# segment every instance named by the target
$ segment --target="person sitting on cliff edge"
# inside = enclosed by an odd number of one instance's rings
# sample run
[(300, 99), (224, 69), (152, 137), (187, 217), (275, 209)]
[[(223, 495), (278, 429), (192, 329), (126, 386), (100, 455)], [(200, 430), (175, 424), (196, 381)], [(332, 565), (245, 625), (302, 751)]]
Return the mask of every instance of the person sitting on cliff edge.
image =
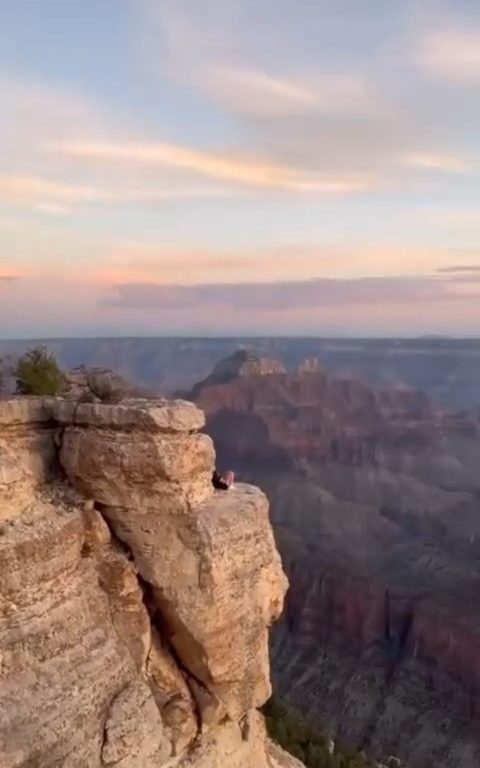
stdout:
[(229, 471), (222, 475), (221, 476), (217, 470), (215, 470), (212, 476), (212, 484), (216, 490), (228, 490), (234, 487), (234, 481), (235, 477), (233, 471)]

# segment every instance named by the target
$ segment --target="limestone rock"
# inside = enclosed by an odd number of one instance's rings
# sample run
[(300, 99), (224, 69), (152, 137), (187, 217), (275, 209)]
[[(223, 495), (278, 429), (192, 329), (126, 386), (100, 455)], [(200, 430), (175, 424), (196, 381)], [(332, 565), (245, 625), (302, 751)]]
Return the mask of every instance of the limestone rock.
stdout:
[(106, 595), (99, 586), (94, 559), (82, 556), (83, 528), (81, 512), (43, 500), (40, 491), (33, 517), (18, 518), (7, 527), (0, 539), (0, 648), (2, 656), (0, 683), (0, 764), (6, 768), (22, 768), (33, 765), (45, 768), (61, 765), (67, 768), (98, 767), (102, 735), (102, 712), (119, 689), (134, 678), (134, 666), (112, 626)]
[(48, 407), (54, 419), (61, 424), (72, 425), (72, 424), (126, 431), (132, 430), (150, 432), (173, 432), (188, 433), (201, 429), (205, 423), (204, 413), (192, 403), (181, 400), (150, 400), (139, 398), (127, 399), (118, 404), (90, 403), (76, 403), (58, 398), (48, 401)]
[(266, 498), (254, 487), (240, 485), (227, 492), (214, 493), (211, 480), (215, 457), (212, 440), (196, 430), (203, 425), (203, 413), (184, 401), (126, 401), (116, 405), (71, 402), (49, 398), (0, 402), (0, 574), (0, 767), (5, 768), (174, 768), (271, 768), (262, 720), (255, 710), (269, 695), (268, 628), (281, 611), (286, 584), (270, 526)]
[[(117, 535), (131, 550), (140, 574), (153, 588), (156, 603), (165, 621), (171, 642), (184, 665), (219, 699), (232, 719), (240, 717), (250, 708), (263, 704), (270, 694), (267, 629), (281, 613), (286, 585), (269, 520), (267, 499), (257, 489), (240, 485), (226, 493), (213, 493), (211, 479), (214, 462), (213, 444), (206, 435), (152, 432), (144, 428), (126, 429), (124, 415), (132, 406), (102, 406), (80, 405), (75, 418), (82, 426), (66, 427), (61, 452), (61, 460), (72, 483), (104, 505), (103, 512)], [(190, 407), (181, 402), (167, 406), (172, 422), (179, 423), (172, 411)], [(139, 416), (154, 412), (141, 404)], [(90, 419), (96, 428), (85, 425)], [(165, 421), (157, 416), (155, 424)], [(130, 413), (128, 424), (134, 423)]]
[(184, 665), (221, 701), (232, 718), (239, 718), (250, 708), (262, 705), (270, 695), (267, 629), (281, 613), (286, 582), (274, 544), (268, 517), (268, 504), (263, 494), (249, 486), (238, 485), (234, 490), (217, 493), (201, 507), (182, 537), (185, 567), (178, 571), (165, 564), (158, 572), (154, 590), (162, 614), (165, 618), (171, 641)]
[(55, 448), (52, 441), (53, 427), (45, 401), (39, 398), (16, 398), (11, 400), (0, 401), (0, 522), (15, 516), (33, 500), (36, 487), (49, 478), (55, 459)]
[[(195, 747), (185, 759), (180, 762), (179, 768), (272, 768), (268, 748), (263, 719), (256, 711), (252, 711), (247, 714), (248, 724), (247, 730), (236, 722), (228, 720), (219, 727), (208, 732), (202, 739), (198, 741)], [(287, 764), (284, 768), (291, 768)]]
[(236, 718), (252, 707), (262, 705), (270, 695), (268, 652), (268, 628), (281, 614), (286, 581), (274, 543), (268, 516), (268, 504), (264, 495), (250, 486), (240, 485), (228, 492), (218, 492), (188, 515), (178, 515), (169, 504), (143, 511), (121, 507), (105, 507), (104, 512), (117, 534), (131, 549), (142, 577), (152, 584), (155, 601), (165, 622), (170, 640), (185, 667), (221, 700), (230, 716)]
[(107, 524), (102, 516), (93, 506), (93, 502), (86, 502), (83, 506), (83, 517), (85, 529), (84, 550), (90, 552), (99, 551), (110, 544), (111, 540), (111, 534)]
[(174, 754), (179, 754), (195, 738), (197, 731), (197, 719), (194, 702), (190, 689), (182, 673), (179, 669), (165, 642), (160, 636), (157, 630), (153, 628), (146, 670), (151, 690), (161, 714), (164, 725), (170, 729), (170, 736)]
[(201, 725), (203, 732), (225, 720), (227, 716), (225, 707), (215, 694), (194, 678), (189, 678), (189, 686), (194, 696), (198, 711)]
[(112, 403), (120, 401), (128, 397), (133, 397), (135, 393), (135, 387), (128, 382), (124, 377), (107, 368), (96, 367), (88, 368), (83, 365), (64, 373), (64, 396), (69, 399), (91, 402), (99, 401)]
[(171, 754), (170, 744), (165, 736), (161, 718), (149, 688), (145, 683), (137, 682), (128, 686), (116, 696), (110, 706), (105, 726), (105, 733), (101, 756), (104, 767), (114, 765), (118, 768), (155, 768), (162, 765)]
[(99, 584), (108, 597), (108, 601), (112, 623), (120, 639), (125, 643), (136, 666), (139, 671), (144, 671), (151, 644), (151, 628), (149, 616), (144, 603), (142, 591), (137, 578), (137, 573), (133, 563), (129, 561), (124, 553), (110, 549), (98, 558), (97, 567)]

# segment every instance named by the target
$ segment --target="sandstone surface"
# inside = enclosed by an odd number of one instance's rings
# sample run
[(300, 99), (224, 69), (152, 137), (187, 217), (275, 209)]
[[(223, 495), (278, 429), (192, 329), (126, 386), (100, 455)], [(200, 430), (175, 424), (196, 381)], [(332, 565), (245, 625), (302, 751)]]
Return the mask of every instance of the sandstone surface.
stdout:
[(241, 484), (229, 493), (214, 492), (210, 480), (216, 456), (210, 438), (198, 432), (204, 417), (194, 405), (179, 401), (131, 400), (113, 405), (32, 398), (0, 401), (0, 765), (4, 768), (163, 768), (267, 768), (290, 763), (267, 741), (261, 716), (255, 710), (269, 697), (268, 628), (280, 615), (287, 584), (272, 535), (265, 496), (255, 488)]

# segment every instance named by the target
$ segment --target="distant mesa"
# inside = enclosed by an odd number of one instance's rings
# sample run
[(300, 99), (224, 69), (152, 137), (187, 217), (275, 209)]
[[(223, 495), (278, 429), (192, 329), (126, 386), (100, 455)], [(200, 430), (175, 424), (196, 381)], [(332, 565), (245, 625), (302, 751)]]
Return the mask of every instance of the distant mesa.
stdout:
[(218, 362), (209, 376), (194, 387), (193, 396), (197, 395), (206, 386), (218, 384), (225, 384), (240, 377), (254, 377), (276, 375), (287, 375), (287, 370), (283, 363), (278, 360), (272, 358), (260, 357), (244, 349), (240, 349), (228, 357)]
[(310, 357), (305, 359), (302, 363), (300, 363), (297, 369), (297, 373), (300, 375), (309, 374), (314, 374), (322, 372), (322, 367), (317, 357)]
[(236, 352), (231, 356), (219, 362), (213, 371), (212, 376), (219, 379), (230, 378), (235, 378), (238, 376), (257, 376), (287, 374), (287, 371), (284, 365), (278, 360), (272, 358), (260, 357), (246, 350), (242, 349)]

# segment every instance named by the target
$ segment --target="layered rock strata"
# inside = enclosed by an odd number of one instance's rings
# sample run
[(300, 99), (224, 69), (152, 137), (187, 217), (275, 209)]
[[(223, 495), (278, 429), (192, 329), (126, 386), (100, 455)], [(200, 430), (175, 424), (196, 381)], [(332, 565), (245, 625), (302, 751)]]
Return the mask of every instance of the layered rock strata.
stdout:
[(157, 768), (174, 766), (198, 768), (265, 768), (294, 765), (290, 758), (269, 744), (257, 708), (269, 697), (268, 627), (281, 613), (286, 582), (272, 536), (265, 496), (255, 487), (240, 485), (227, 493), (214, 492), (210, 480), (216, 457), (211, 439), (197, 431), (203, 426), (203, 413), (187, 402), (134, 400), (112, 405), (41, 399), (0, 401), (0, 754), (1, 768), (104, 768)]
[[(193, 394), (207, 415), (207, 430), (216, 443), (220, 470), (233, 467), (238, 475), (268, 489), (276, 537), (291, 584), (284, 619), (273, 632), (272, 654), (275, 686), (282, 697), (341, 744), (385, 762), (391, 754), (413, 768), (478, 768), (480, 762), (480, 614), (477, 597), (480, 587), (480, 519), (478, 514), (480, 446), (480, 424), (475, 414), (446, 412), (422, 393), (400, 388), (376, 390), (360, 380), (335, 379), (311, 359), (295, 374), (239, 376), (222, 381), (212, 374), (197, 385)], [(216, 369), (230, 369), (236, 357)]]

